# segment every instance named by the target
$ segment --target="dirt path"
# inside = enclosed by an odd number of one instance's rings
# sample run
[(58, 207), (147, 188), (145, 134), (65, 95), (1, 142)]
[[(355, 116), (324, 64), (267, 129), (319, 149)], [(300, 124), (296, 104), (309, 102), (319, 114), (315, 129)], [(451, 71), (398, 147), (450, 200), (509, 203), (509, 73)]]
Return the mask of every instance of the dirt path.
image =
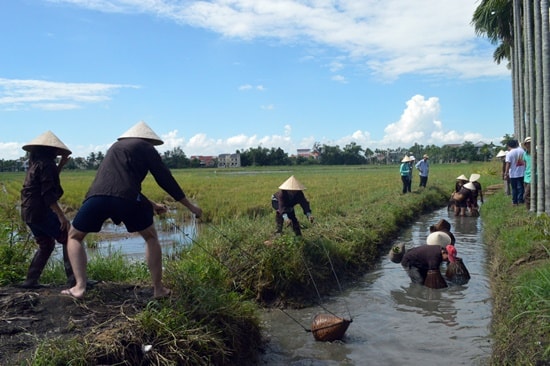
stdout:
[(128, 323), (128, 318), (143, 310), (152, 298), (152, 289), (125, 284), (107, 283), (98, 283), (92, 290), (88, 291), (84, 300), (76, 300), (68, 296), (61, 295), (60, 291), (65, 287), (46, 287), (34, 290), (26, 290), (14, 287), (0, 287), (0, 365), (20, 364), (22, 360), (30, 360), (37, 346), (46, 339), (61, 338), (70, 339), (78, 335), (88, 335), (92, 333), (102, 333), (106, 330), (121, 327)]

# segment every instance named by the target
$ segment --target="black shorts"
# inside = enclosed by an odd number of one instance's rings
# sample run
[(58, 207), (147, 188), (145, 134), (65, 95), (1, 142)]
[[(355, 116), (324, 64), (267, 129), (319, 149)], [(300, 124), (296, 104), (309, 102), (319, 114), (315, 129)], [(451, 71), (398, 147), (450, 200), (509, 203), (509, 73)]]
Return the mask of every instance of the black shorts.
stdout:
[(132, 201), (121, 198), (108, 196), (92, 196), (85, 200), (72, 223), (73, 227), (78, 230), (85, 233), (94, 232), (99, 232), (104, 222), (109, 218), (117, 225), (123, 222), (128, 232), (135, 232), (143, 230), (153, 224), (153, 208), (151, 204), (147, 199)]

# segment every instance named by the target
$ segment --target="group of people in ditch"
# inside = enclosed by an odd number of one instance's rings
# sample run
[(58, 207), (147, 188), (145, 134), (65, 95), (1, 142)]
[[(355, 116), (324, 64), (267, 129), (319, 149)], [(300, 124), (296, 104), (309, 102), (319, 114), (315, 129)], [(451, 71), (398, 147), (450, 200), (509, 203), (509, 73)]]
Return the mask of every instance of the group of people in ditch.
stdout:
[[(443, 288), (448, 286), (447, 282), (458, 285), (464, 285), (469, 281), (470, 275), (463, 261), (458, 255), (455, 245), (456, 241), (454, 236), (451, 231), (451, 225), (446, 219), (441, 219), (436, 224), (429, 226), (430, 233), (426, 240), (426, 244), (415, 247), (408, 250), (405, 248), (403, 243), (395, 245), (390, 249), (389, 257), (392, 262), (401, 264), (413, 283), (424, 285), (431, 288)], [(446, 263), (445, 277), (442, 274), (441, 269), (442, 263)]]

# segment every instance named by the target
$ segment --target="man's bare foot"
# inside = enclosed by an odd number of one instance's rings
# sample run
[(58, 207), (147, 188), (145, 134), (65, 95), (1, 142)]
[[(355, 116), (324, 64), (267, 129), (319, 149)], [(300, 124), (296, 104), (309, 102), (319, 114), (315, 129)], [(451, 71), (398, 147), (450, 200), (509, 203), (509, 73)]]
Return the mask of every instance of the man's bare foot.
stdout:
[(69, 289), (63, 290), (61, 292), (62, 295), (66, 295), (72, 297), (76, 299), (82, 299), (84, 296), (85, 290), (80, 290), (74, 287)]
[(154, 292), (154, 298), (156, 299), (160, 299), (169, 297), (171, 294), (171, 290), (167, 288), (163, 287), (162, 286), (159, 290), (155, 289)]

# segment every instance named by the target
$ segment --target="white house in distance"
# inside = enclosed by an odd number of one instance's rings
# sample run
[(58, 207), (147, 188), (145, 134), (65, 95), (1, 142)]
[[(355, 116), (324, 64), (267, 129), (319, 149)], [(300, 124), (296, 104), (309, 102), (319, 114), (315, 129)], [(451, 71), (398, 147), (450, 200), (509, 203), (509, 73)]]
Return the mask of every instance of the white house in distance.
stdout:
[(220, 154), (218, 157), (218, 168), (232, 168), (241, 167), (241, 163), (240, 154), (236, 153), (232, 154)]

